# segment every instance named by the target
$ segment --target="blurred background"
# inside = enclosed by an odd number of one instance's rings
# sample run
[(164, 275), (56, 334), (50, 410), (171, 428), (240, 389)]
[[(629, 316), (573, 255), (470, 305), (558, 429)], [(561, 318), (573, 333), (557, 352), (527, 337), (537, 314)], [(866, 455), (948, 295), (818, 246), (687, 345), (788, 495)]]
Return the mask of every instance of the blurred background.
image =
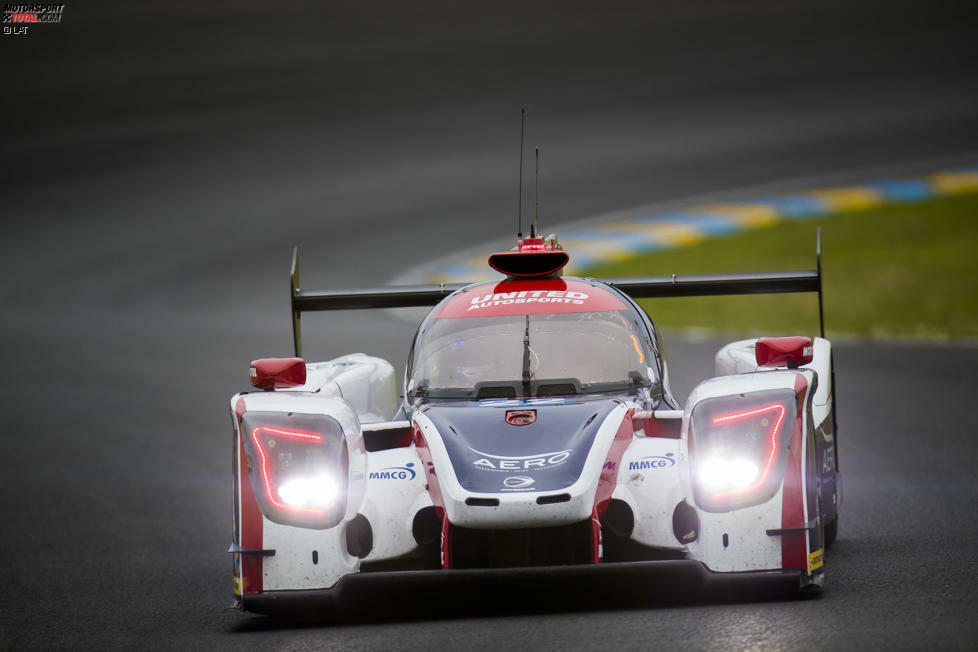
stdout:
[[(974, 6), (963, 2), (670, 2), (316, 3), (295, 0), (277, 3), (66, 3), (61, 24), (31, 26), (27, 35), (2, 35), (4, 86), (0, 99), (0, 245), (5, 279), (0, 287), (5, 409), (0, 484), (7, 519), (0, 542), (0, 648), (241, 646), (367, 648), (393, 644), (489, 645), (500, 630), (529, 647), (595, 647), (610, 630), (621, 647), (646, 647), (650, 625), (667, 647), (816, 647), (825, 644), (975, 644), (969, 583), (978, 565), (974, 549), (975, 452), (964, 407), (977, 350), (968, 344), (850, 343), (837, 348), (843, 425), (854, 437), (841, 443), (849, 500), (827, 595), (815, 602), (764, 605), (781, 629), (750, 625), (755, 604), (613, 613), (582, 601), (587, 617), (462, 614), (450, 634), (435, 621), (409, 624), (393, 610), (386, 621), (288, 629), (220, 611), (230, 599), (229, 395), (246, 387), (249, 360), (292, 352), (286, 283), (292, 245), (300, 245), (304, 288), (378, 286), (458, 250), (513, 236), (516, 229), (520, 107), (527, 107), (526, 149), (542, 146), (541, 221), (546, 229), (636, 206), (668, 206), (865, 182), (978, 165), (978, 42)], [(304, 349), (312, 360), (360, 350), (403, 365), (416, 322), (410, 317), (345, 312), (304, 319)], [(672, 337), (672, 368), (680, 398), (709, 373), (719, 339)], [(532, 158), (524, 166), (524, 217), (532, 213)], [(941, 406), (939, 419), (891, 409), (908, 405)], [(919, 445), (918, 436), (937, 430), (940, 444)], [(883, 603), (887, 591), (918, 594)], [(917, 297), (907, 296), (900, 305), (912, 314)], [(975, 286), (972, 278), (933, 280)]]

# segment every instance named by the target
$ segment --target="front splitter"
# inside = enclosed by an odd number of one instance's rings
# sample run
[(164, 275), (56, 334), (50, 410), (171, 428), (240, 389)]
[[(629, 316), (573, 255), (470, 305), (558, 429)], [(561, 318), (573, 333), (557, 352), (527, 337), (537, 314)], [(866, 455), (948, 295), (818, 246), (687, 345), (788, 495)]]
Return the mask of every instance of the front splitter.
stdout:
[(410, 603), (415, 600), (447, 597), (466, 601), (470, 605), (515, 603), (524, 601), (575, 600), (585, 603), (617, 598), (630, 602), (652, 601), (741, 596), (748, 599), (797, 592), (813, 584), (813, 578), (800, 569), (753, 571), (730, 573), (712, 572), (701, 563), (693, 560), (664, 560), (659, 561), (604, 563), (587, 565), (482, 569), (464, 569), (357, 573), (345, 576), (331, 588), (312, 590), (274, 591), (245, 596), (240, 607), (256, 613), (281, 615), (333, 609), (348, 605), (368, 605), (380, 595), (386, 604)]

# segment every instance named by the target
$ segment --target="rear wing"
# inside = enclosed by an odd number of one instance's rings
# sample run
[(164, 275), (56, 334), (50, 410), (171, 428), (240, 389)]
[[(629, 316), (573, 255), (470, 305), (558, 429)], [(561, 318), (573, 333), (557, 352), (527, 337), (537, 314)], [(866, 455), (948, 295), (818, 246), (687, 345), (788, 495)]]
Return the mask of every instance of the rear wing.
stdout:
[[(635, 299), (651, 298), (763, 294), (817, 292), (818, 298), (820, 335), (824, 338), (824, 321), (823, 317), (820, 230), (818, 228), (816, 248), (816, 269), (791, 271), (730, 274), (682, 275), (597, 279), (614, 287)], [(293, 248), (290, 282), (293, 333), (295, 355), (301, 358), (301, 316), (303, 312), (320, 311), (433, 306), (459, 289), (466, 287), (467, 283), (444, 283), (435, 285), (391, 286), (376, 288), (318, 291), (302, 290), (299, 281), (298, 247)]]

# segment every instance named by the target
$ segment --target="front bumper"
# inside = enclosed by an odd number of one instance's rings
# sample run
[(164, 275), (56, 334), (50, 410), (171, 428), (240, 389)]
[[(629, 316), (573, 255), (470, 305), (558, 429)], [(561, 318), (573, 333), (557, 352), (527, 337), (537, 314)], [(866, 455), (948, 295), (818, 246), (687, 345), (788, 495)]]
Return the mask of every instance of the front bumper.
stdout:
[(707, 599), (755, 599), (796, 592), (820, 584), (820, 576), (814, 577), (799, 569), (720, 573), (712, 572), (699, 562), (691, 560), (664, 560), (659, 561), (605, 563), (584, 565), (510, 568), (376, 572), (348, 574), (330, 589), (267, 592), (245, 596), (238, 606), (247, 611), (272, 615), (306, 615), (328, 613), (342, 608), (369, 609), (382, 595), (386, 611), (397, 611), (400, 604), (408, 611), (424, 603), (429, 618), (440, 609), (469, 609), (475, 611), (525, 608), (530, 605), (559, 608), (564, 603), (576, 605), (635, 605), (653, 602)]

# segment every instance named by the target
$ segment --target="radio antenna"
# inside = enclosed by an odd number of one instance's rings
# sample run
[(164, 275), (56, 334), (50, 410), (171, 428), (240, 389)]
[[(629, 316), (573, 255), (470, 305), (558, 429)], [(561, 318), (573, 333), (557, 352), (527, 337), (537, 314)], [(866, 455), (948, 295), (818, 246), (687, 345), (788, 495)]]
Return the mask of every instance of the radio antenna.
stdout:
[(517, 231), (518, 242), (523, 240), (521, 216), (522, 204), (522, 178), (523, 156), (524, 135), (525, 113), (525, 107), (521, 107), (521, 126), (520, 149), (519, 177), (518, 208), (518, 233)]
[(539, 156), (540, 148), (535, 146), (535, 208), (534, 223), (531, 227), (531, 237), (535, 238), (538, 237), (539, 203)]

